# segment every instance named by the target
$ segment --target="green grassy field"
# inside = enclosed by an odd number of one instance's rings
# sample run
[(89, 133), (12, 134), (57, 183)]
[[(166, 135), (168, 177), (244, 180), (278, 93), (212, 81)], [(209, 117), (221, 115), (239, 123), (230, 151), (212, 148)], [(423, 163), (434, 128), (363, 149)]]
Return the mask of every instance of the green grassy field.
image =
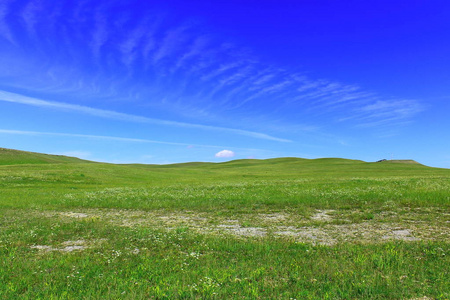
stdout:
[(119, 165), (89, 162), (74, 158), (0, 149), (0, 299), (449, 299), (450, 229), (450, 170), (427, 167), (410, 161), (388, 161), (377, 163), (332, 158), (311, 160), (295, 158), (283, 158), (264, 160), (239, 160), (223, 163), (192, 163), (169, 165)]

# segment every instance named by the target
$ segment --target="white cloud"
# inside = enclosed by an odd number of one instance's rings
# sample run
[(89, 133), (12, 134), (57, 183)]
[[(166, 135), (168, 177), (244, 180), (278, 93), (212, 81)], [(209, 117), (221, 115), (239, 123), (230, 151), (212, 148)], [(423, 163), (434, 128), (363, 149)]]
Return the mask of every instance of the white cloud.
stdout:
[(215, 157), (222, 158), (230, 158), (235, 156), (235, 153), (233, 151), (229, 150), (223, 150), (215, 154)]

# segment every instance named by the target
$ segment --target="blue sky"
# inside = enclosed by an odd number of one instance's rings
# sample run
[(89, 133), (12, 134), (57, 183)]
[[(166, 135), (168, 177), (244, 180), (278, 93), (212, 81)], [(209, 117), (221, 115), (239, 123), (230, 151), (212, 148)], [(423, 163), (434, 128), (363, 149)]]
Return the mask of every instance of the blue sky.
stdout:
[(450, 168), (450, 3), (446, 1), (325, 1), (318, 0), (249, 1), (103, 1), (1, 0), (0, 8), (0, 147), (74, 156), (92, 160), (120, 163), (168, 163), (192, 161), (223, 161), (233, 159), (295, 156), (308, 158), (339, 157), (372, 161), (385, 158), (414, 159), (427, 165)]

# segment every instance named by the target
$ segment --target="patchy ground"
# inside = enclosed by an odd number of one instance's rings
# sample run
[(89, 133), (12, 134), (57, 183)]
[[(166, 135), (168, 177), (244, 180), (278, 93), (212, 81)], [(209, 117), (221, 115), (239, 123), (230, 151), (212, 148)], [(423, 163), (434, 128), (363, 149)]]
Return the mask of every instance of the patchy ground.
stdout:
[[(263, 237), (284, 238), (305, 243), (325, 245), (334, 245), (340, 243), (381, 243), (394, 240), (411, 241), (450, 241), (450, 214), (437, 208), (433, 209), (405, 209), (394, 211), (371, 213), (355, 210), (318, 210), (307, 213), (298, 213), (290, 211), (281, 211), (274, 213), (260, 212), (233, 214), (219, 212), (213, 213), (186, 211), (155, 211), (92, 209), (79, 211), (45, 212), (47, 217), (57, 217), (64, 221), (82, 220), (103, 221), (114, 225), (132, 227), (149, 227), (169, 230), (190, 230), (200, 234), (231, 235), (242, 238), (254, 238)], [(33, 245), (32, 247), (48, 251), (64, 251), (83, 250), (87, 245), (79, 240), (60, 247), (51, 249), (46, 246)]]

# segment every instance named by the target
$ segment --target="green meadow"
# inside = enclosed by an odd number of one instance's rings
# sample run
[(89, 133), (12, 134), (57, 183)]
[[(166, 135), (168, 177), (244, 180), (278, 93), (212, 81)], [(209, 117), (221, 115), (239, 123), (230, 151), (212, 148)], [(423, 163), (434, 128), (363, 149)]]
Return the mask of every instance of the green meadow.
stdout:
[(69, 157), (41, 154), (0, 148), (0, 299), (450, 299), (450, 170), (427, 167), (412, 161), (387, 161), (375, 163), (335, 158), (316, 159), (282, 158), (263, 160), (238, 160), (222, 163), (191, 163), (167, 165), (120, 165), (91, 162)]

